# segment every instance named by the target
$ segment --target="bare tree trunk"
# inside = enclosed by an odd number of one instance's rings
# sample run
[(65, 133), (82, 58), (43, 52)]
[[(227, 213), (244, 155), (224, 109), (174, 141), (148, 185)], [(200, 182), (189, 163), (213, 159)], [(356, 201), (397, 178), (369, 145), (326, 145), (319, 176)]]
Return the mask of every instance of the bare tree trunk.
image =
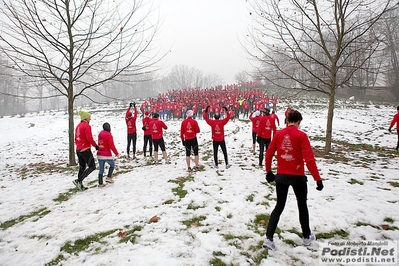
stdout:
[(75, 166), (76, 164), (75, 152), (74, 141), (74, 104), (73, 97), (72, 95), (68, 95), (68, 116), (69, 124), (68, 128), (69, 128), (68, 134), (69, 144), (69, 165), (71, 166)]
[(329, 102), (327, 119), (326, 132), (325, 152), (328, 153), (331, 151), (332, 138), (333, 118), (334, 114), (335, 98), (335, 89), (332, 89), (330, 94), (329, 95)]

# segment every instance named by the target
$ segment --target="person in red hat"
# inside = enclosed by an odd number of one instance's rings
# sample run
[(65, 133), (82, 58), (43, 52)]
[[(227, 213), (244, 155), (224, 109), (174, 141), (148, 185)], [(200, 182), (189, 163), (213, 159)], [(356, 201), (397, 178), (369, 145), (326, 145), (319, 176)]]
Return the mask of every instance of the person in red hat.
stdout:
[(145, 111), (144, 113), (144, 117), (142, 120), (143, 127), (142, 128), (144, 132), (144, 136), (143, 153), (144, 157), (146, 157), (147, 147), (147, 143), (149, 146), (149, 154), (151, 158), (153, 149), (152, 148), (153, 144), (152, 139), (152, 131), (150, 130), (149, 125), (152, 120), (148, 111)]
[(170, 164), (170, 160), (168, 159), (164, 141), (163, 136), (163, 130), (169, 129), (168, 128), (165, 123), (161, 120), (159, 118), (159, 113), (154, 113), (153, 116), (153, 120), (150, 122), (149, 127), (151, 131), (154, 148), (154, 159), (156, 164), (158, 164), (158, 149), (160, 148), (162, 152), (162, 155), (164, 159), (167, 164)]
[[(137, 112), (136, 103), (134, 102), (129, 104), (130, 105), (126, 112), (125, 119), (127, 127), (127, 155), (129, 159), (130, 157), (130, 145), (133, 144), (132, 147), (132, 159), (136, 159), (135, 155), (136, 151), (137, 130), (136, 127)], [(133, 115), (132, 113), (132, 107), (134, 111)]]

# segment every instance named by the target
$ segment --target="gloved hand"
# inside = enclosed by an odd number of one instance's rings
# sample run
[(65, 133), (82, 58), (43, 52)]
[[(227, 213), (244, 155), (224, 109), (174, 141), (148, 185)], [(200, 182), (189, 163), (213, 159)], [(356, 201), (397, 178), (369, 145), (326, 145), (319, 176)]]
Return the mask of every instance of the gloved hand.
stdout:
[(133, 107), (136, 107), (136, 102), (131, 103), (133, 104)]
[(210, 108), (209, 104), (207, 107), (206, 105), (205, 112), (208, 113), (208, 109)]
[(390, 128), (387, 130), (391, 133), (392, 133), (392, 129)]
[(133, 107), (133, 103), (130, 103), (129, 107), (131, 107), (129, 108)]
[(322, 180), (318, 180), (316, 183), (317, 185), (316, 189), (319, 191), (321, 191), (324, 187)]
[(99, 146), (97, 144), (95, 147), (96, 150), (99, 150)]
[(147, 129), (145, 128), (147, 127), (143, 126), (142, 129), (144, 131)]
[(186, 141), (182, 140), (182, 145), (185, 146), (185, 142)]
[(266, 175), (266, 179), (268, 183), (270, 183), (274, 181), (275, 179), (275, 174), (272, 173), (274, 172), (267, 172)]
[(223, 106), (223, 108), (227, 113), (228, 111), (228, 110), (226, 106)]

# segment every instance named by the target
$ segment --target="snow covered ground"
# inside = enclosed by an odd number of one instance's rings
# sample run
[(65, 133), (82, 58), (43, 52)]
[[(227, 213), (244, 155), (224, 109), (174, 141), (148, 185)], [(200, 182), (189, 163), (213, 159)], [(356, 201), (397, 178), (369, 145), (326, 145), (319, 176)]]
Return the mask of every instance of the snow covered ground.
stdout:
[[(274, 184), (265, 183), (265, 169), (255, 169), (259, 158), (251, 153), (251, 123), (243, 120), (230, 121), (226, 127), (226, 139), (231, 169), (225, 169), (221, 151), (219, 150), (220, 170), (213, 169), (213, 161), (210, 128), (203, 120), (199, 120), (201, 131), (199, 135), (201, 171), (190, 175), (186, 170), (184, 149), (179, 138), (180, 121), (165, 121), (169, 128), (165, 134), (166, 148), (173, 164), (152, 165), (142, 154), (143, 134), (138, 130), (138, 160), (126, 161), (126, 126), (124, 120), (125, 106), (114, 105), (86, 108), (92, 115), (91, 123), (95, 140), (104, 122), (110, 122), (116, 146), (122, 155), (116, 160), (115, 183), (102, 188), (97, 187), (98, 168), (83, 182), (91, 188), (83, 192), (77, 191), (72, 182), (77, 176), (78, 166), (68, 167), (68, 127), (66, 111), (56, 111), (1, 118), (0, 161), (0, 265), (237, 265), (319, 265), (319, 244), (330, 240), (399, 240), (399, 154), (392, 149), (396, 146), (397, 135), (386, 131), (397, 107), (380, 105), (375, 103), (339, 102), (335, 110), (333, 136), (333, 153), (323, 155), (327, 110), (326, 100), (302, 99), (281, 102), (278, 114), (282, 122), (284, 109), (289, 106), (298, 109), (303, 115), (302, 130), (308, 133), (317, 155), (317, 162), (326, 188), (320, 192), (315, 189), (315, 183), (309, 175), (308, 202), (311, 228), (319, 240), (308, 248), (302, 246), (295, 196), (291, 190), (275, 236), (277, 251), (268, 251), (262, 248), (268, 218), (275, 204)], [(149, 222), (153, 216), (158, 216), (159, 222)], [(141, 129), (141, 119), (136, 122)], [(76, 115), (76, 124), (80, 121)]]

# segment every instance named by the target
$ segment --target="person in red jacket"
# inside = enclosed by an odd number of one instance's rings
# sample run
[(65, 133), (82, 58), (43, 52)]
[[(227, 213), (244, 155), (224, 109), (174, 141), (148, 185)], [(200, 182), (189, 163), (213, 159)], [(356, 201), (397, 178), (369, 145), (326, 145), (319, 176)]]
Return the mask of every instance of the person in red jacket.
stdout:
[(164, 159), (167, 164), (171, 164), (167, 156), (167, 154), (163, 137), (163, 129), (167, 129), (168, 128), (165, 123), (161, 120), (159, 120), (159, 113), (155, 113), (154, 115), (153, 113), (153, 120), (149, 123), (149, 127), (151, 131), (153, 144), (154, 146), (154, 159), (156, 164), (158, 164), (158, 148), (160, 148)]
[(261, 116), (259, 123), (258, 131), (258, 135), (257, 139), (259, 144), (259, 163), (258, 168), (262, 168), (263, 165), (264, 153), (268, 148), (274, 133), (276, 132), (276, 127), (275, 120), (270, 114), (270, 108), (266, 108), (262, 110), (263, 116)]
[[(127, 157), (130, 158), (130, 146), (132, 143), (132, 159), (136, 159), (135, 153), (136, 153), (137, 130), (136, 127), (137, 111), (136, 104), (135, 102), (131, 103), (130, 104), (130, 105), (126, 112), (125, 116), (125, 120), (127, 127)], [(132, 113), (132, 107), (134, 111), (133, 115)]]
[[(306, 165), (317, 185), (316, 189), (320, 191), (324, 188), (323, 183), (317, 167), (313, 151), (307, 134), (298, 129), (303, 117), (300, 112), (293, 110), (289, 112), (287, 117), (288, 123), (287, 127), (276, 132), (266, 153), (266, 179), (269, 183), (275, 181), (276, 185), (277, 202), (275, 207), (271, 214), (267, 228), (266, 237), (262, 247), (272, 250), (276, 249), (273, 241), (273, 237), (280, 217), (284, 209), (286, 203), (289, 187), (292, 186), (296, 197), (299, 214), (299, 220), (301, 225), (303, 237), (303, 245), (308, 246), (317, 238), (311, 232), (309, 225), (309, 216), (307, 204), (307, 177), (305, 176), (304, 161)], [(272, 171), (272, 160), (277, 151), (277, 173), (275, 176)]]
[(151, 131), (149, 127), (149, 125), (152, 120), (152, 118), (150, 118), (150, 113), (147, 111), (146, 110), (144, 114), (145, 116), (142, 120), (143, 126), (142, 128), (144, 132), (144, 138), (143, 151), (144, 157), (146, 157), (147, 147), (147, 143), (149, 146), (149, 154), (151, 158), (152, 156), (152, 150), (153, 152), (152, 145), (153, 145)]
[(76, 151), (78, 159), (79, 169), (78, 175), (78, 179), (74, 180), (73, 183), (79, 190), (86, 190), (87, 188), (82, 183), (85, 178), (96, 168), (95, 163), (94, 157), (91, 151), (91, 146), (93, 146), (98, 150), (99, 148), (93, 138), (90, 124), (91, 118), (91, 114), (85, 111), (80, 110), (79, 114), (81, 121), (77, 126), (75, 130), (75, 139)]
[(256, 110), (258, 111), (252, 112), (251, 113), (249, 117), (249, 118), (252, 123), (252, 153), (255, 154), (256, 154), (255, 152), (256, 144), (257, 134), (259, 126), (260, 118), (260, 111)]
[(210, 119), (208, 115), (208, 111), (210, 107), (208, 105), (203, 113), (203, 117), (204, 117), (206, 122), (211, 126), (213, 145), (213, 152), (214, 158), (215, 168), (218, 169), (218, 147), (220, 146), (222, 150), (223, 153), (226, 166), (226, 169), (230, 168), (230, 165), (228, 163), (228, 158), (226, 144), (224, 138), (224, 127), (228, 122), (230, 118), (230, 115), (225, 106), (222, 108), (224, 108), (226, 112), (226, 116), (224, 119), (220, 120), (220, 114), (215, 112), (214, 116), (214, 120)]
[(105, 185), (103, 182), (103, 175), (106, 162), (109, 166), (108, 172), (106, 180), (107, 183), (114, 183), (112, 176), (113, 170), (114, 172), (115, 164), (114, 159), (112, 155), (112, 151), (117, 157), (119, 154), (114, 144), (113, 137), (111, 133), (111, 127), (109, 123), (103, 123), (103, 130), (99, 133), (98, 138), (98, 144), (99, 148), (97, 152), (97, 157), (99, 165), (99, 176), (98, 174), (99, 187), (104, 187)]
[(396, 124), (396, 128), (398, 136), (397, 146), (396, 146), (395, 150), (398, 151), (399, 151), (399, 106), (397, 106), (397, 112), (394, 116), (391, 122), (388, 130), (389, 130), (390, 133), (391, 131), (395, 124)]
[(191, 149), (194, 153), (194, 162), (195, 164), (194, 171), (199, 171), (199, 158), (198, 153), (199, 155), (198, 143), (197, 139), (196, 134), (200, 133), (200, 129), (197, 121), (193, 119), (194, 111), (189, 109), (186, 113), (186, 119), (182, 121), (181, 125), (180, 134), (181, 140), (186, 152), (186, 162), (188, 169), (188, 171), (192, 171), (190, 165), (190, 161)]

